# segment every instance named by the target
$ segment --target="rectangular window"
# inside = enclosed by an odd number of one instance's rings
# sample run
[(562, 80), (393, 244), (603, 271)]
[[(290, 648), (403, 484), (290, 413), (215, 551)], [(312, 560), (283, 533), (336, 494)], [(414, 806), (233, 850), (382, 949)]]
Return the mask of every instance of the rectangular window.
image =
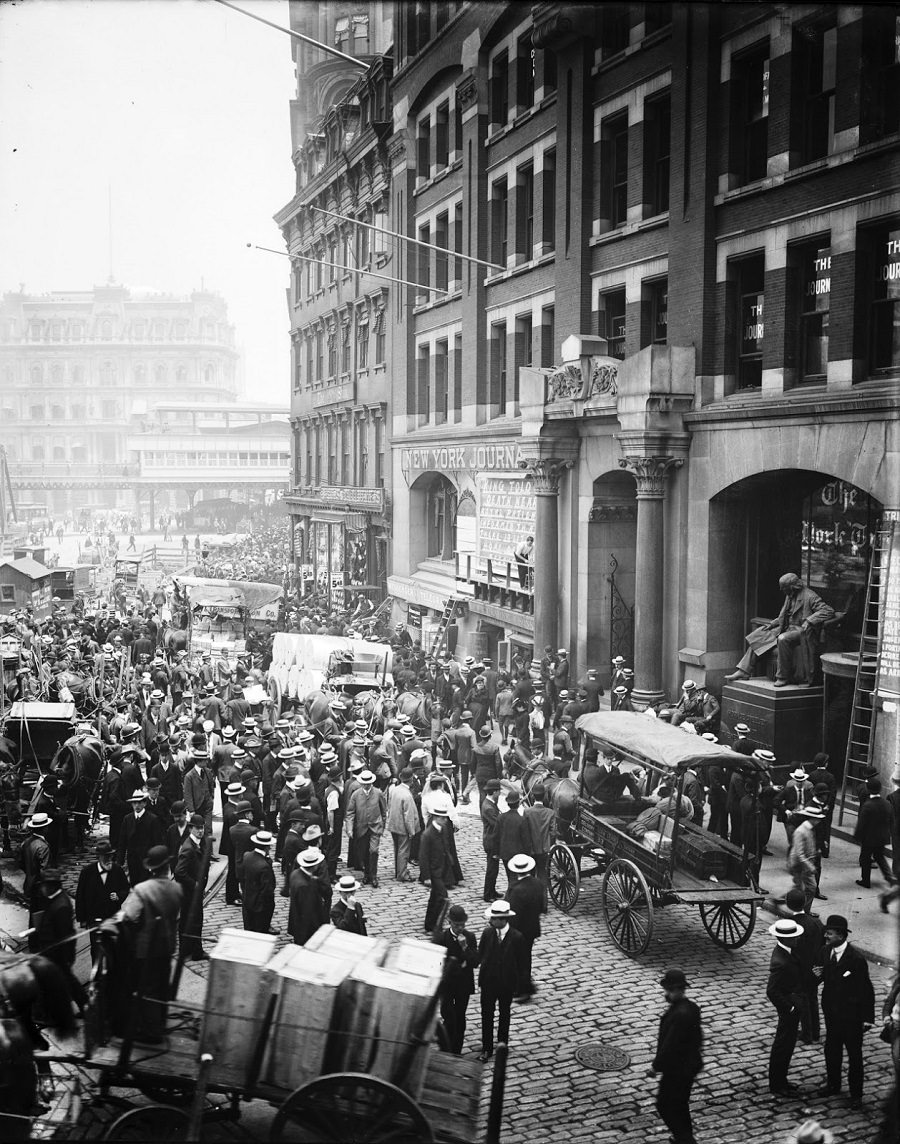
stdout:
[(556, 363), (555, 358), (555, 306), (542, 307), (541, 316), (541, 337), (540, 364), (541, 368), (553, 368)]
[(376, 366), (385, 364), (386, 342), (386, 311), (382, 308), (377, 311), (374, 325), (375, 329), (375, 362)]
[(463, 146), (463, 125), (462, 108), (461, 103), (457, 101), (454, 106), (453, 125), (454, 125), (453, 148), (453, 153), (450, 160), (457, 160), (461, 158)]
[(349, 320), (342, 324), (341, 331), (341, 370), (342, 374), (349, 374), (351, 367), (351, 326)]
[(327, 470), (327, 483), (334, 486), (337, 482), (337, 458), (338, 444), (337, 445), (338, 427), (332, 423), (327, 426), (327, 445), (328, 449)]
[(495, 56), (491, 64), (490, 81), (490, 123), (498, 127), (502, 127), (506, 125), (509, 115), (509, 60), (508, 53), (504, 51)]
[(517, 316), (515, 320), (514, 349), (513, 376), (513, 399), (515, 407), (515, 414), (519, 413), (520, 388), (519, 375), (520, 368), (532, 367), (533, 361), (533, 325), (531, 313)]
[(650, 344), (667, 344), (667, 305), (668, 283), (666, 278), (642, 284), (642, 319), (641, 342), (642, 348)]
[(808, 26), (794, 29), (792, 61), (795, 69), (796, 97), (799, 102), (799, 121), (802, 132), (802, 142), (799, 149), (801, 163), (812, 162), (829, 154), (832, 148), (834, 135), (834, 105), (835, 101), (837, 29), (832, 27)]
[(302, 285), (303, 279), (302, 268), (302, 264), (296, 262), (293, 267), (292, 278), (293, 302), (295, 307), (300, 305), (302, 298)]
[(629, 45), (630, 33), (630, 14), (628, 5), (621, 3), (604, 3), (600, 9), (600, 27), (601, 59), (604, 60), (626, 49)]
[(419, 347), (417, 354), (417, 378), (416, 405), (417, 425), (427, 424), (430, 418), (430, 347), (426, 345)]
[(352, 435), (350, 423), (346, 420), (342, 420), (340, 424), (342, 447), (341, 478), (341, 484), (347, 487), (351, 482), (351, 453)]
[[(369, 265), (370, 253), (370, 236), (372, 233), (367, 226), (360, 225), (355, 227), (356, 262), (357, 266), (363, 267)], [(368, 223), (369, 219), (365, 216), (360, 222)]]
[(731, 158), (733, 171), (741, 185), (764, 178), (767, 171), (769, 92), (769, 68), (768, 47), (767, 43), (733, 59), (732, 64)]
[(362, 320), (362, 315), (358, 315), (357, 322), (357, 366), (358, 370), (365, 370), (368, 366), (368, 352), (369, 336), (368, 315), (365, 316), (365, 321)]
[(534, 209), (535, 205), (534, 182), (534, 167), (530, 164), (518, 170), (516, 184), (516, 249), (517, 261), (529, 261), (533, 258), (534, 236)]
[(449, 418), (448, 360), (448, 341), (444, 339), (435, 342), (435, 371), (434, 388), (435, 396), (434, 403), (435, 421), (439, 424), (446, 423)]
[(628, 113), (626, 111), (603, 122), (601, 130), (601, 176), (602, 218), (607, 220), (610, 228), (615, 228), (624, 224), (627, 219), (628, 173)]
[(491, 209), (491, 261), (500, 266), (506, 267), (508, 254), (508, 186), (506, 178), (494, 182), (492, 190)]
[(505, 322), (492, 324), (490, 341), (491, 357), (490, 393), (489, 398), (492, 416), (502, 416), (506, 413), (507, 391), (507, 328)]
[(556, 151), (553, 149), (546, 152), (543, 158), (542, 177), (542, 205), (541, 214), (542, 232), (541, 239), (545, 251), (555, 250), (556, 219)]
[(800, 253), (801, 298), (800, 303), (798, 362), (800, 383), (822, 384), (825, 380), (827, 372), (831, 275), (831, 251), (829, 246), (804, 247)]
[(666, 212), (669, 208), (670, 163), (670, 137), (671, 133), (670, 114), (671, 97), (667, 94), (645, 103), (644, 116), (644, 202), (648, 207), (651, 216)]
[(764, 320), (764, 259), (762, 254), (736, 261), (734, 265), (737, 290), (738, 320), (737, 339), (735, 347), (737, 362), (737, 390), (760, 389), (762, 382), (762, 357), (765, 331)]
[(375, 483), (376, 487), (383, 488), (385, 483), (384, 471), (385, 467), (385, 444), (384, 423), (382, 417), (376, 416), (374, 420), (375, 438), (375, 462), (376, 466), (375, 475)]
[(535, 51), (532, 45), (531, 33), (519, 37), (516, 49), (516, 104), (520, 113), (532, 107), (535, 100)]
[(330, 380), (336, 376), (337, 357), (336, 332), (333, 327), (328, 330), (327, 337), (327, 376)]
[(622, 361), (625, 356), (626, 312), (626, 297), (624, 287), (606, 293), (600, 296), (600, 307), (598, 319), (598, 335), (607, 339), (607, 354)]
[(457, 332), (454, 336), (453, 349), (453, 398), (452, 402), (454, 423), (461, 420), (463, 399), (462, 388), (463, 365), (462, 356), (462, 334)]
[(15, 590), (13, 585), (9, 584), (0, 585), (0, 600), (4, 603), (15, 603)]
[(870, 5), (863, 8), (863, 28), (862, 61), (860, 71), (860, 142), (865, 144), (900, 131), (900, 15), (895, 6), (880, 7)]
[(435, 146), (435, 164), (438, 171), (445, 169), (449, 164), (450, 145), (449, 130), (449, 102), (444, 102), (437, 109), (436, 115)]
[[(458, 202), (454, 208), (453, 233), (453, 249), (455, 253), (461, 254), (463, 249), (463, 224), (462, 203)], [(453, 259), (452, 281), (451, 286), (456, 289), (462, 288), (462, 261), (459, 257)]]
[[(450, 259), (448, 255), (435, 252), (435, 286), (444, 291), (448, 288), (449, 276), (449, 265)], [(448, 236), (449, 214), (445, 212), (437, 216), (434, 243), (439, 247), (448, 248)]]
[[(419, 268), (418, 273), (418, 283), (425, 288), (431, 285), (431, 250), (421, 245), (416, 247)], [(420, 243), (430, 243), (430, 229), (429, 224), (418, 228), (417, 237)], [(428, 290), (419, 291), (421, 301), (425, 302), (430, 301), (433, 296)]]
[(868, 248), (870, 256), (867, 261), (869, 282), (865, 283), (871, 300), (869, 336), (869, 373), (896, 371), (900, 366), (900, 222), (894, 222), (869, 232)]
[(314, 338), (311, 334), (306, 334), (306, 348), (307, 362), (306, 373), (307, 385), (316, 379), (315, 367)]
[(324, 372), (323, 349), (324, 351), (324, 332), (320, 329), (316, 334), (316, 380), (321, 382), (323, 380)]
[(328, 248), (328, 278), (330, 284), (336, 281), (337, 268), (336, 270), (337, 254), (337, 243), (334, 238), (329, 241)]
[(358, 57), (369, 53), (369, 18), (367, 14), (352, 15), (353, 47), (353, 54)]
[(419, 121), (417, 133), (417, 162), (416, 173), (419, 178), (429, 179), (431, 171), (431, 125), (430, 118), (426, 117)]

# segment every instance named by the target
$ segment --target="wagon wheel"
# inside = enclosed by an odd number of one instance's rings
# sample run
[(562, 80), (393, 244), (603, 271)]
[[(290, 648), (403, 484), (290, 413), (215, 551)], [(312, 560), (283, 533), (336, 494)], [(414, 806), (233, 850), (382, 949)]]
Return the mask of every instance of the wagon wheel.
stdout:
[(189, 1123), (188, 1113), (180, 1109), (164, 1105), (153, 1105), (133, 1109), (123, 1114), (108, 1127), (100, 1138), (105, 1141), (111, 1141), (117, 1144), (143, 1144), (151, 1140), (160, 1144), (179, 1144), (186, 1139)]
[(556, 842), (552, 847), (548, 859), (549, 894), (555, 906), (564, 912), (569, 913), (574, 909), (579, 895), (580, 885), (580, 874), (579, 865), (571, 849), (563, 843)]
[(710, 904), (700, 903), (700, 916), (705, 928), (714, 942), (726, 949), (735, 949), (745, 944), (750, 937), (755, 927), (757, 908), (757, 902), (726, 902)]
[(274, 707), (276, 717), (281, 715), (282, 693), (280, 683), (274, 675), (270, 674), (267, 686), (270, 699)]
[(356, 1073), (336, 1073), (320, 1077), (294, 1091), (281, 1105), (271, 1126), (270, 1141), (288, 1144), (433, 1144), (434, 1138), (431, 1126), (417, 1103), (401, 1089), (372, 1075)]
[(654, 911), (651, 893), (643, 873), (633, 862), (625, 859), (615, 859), (604, 873), (601, 889), (604, 918), (612, 939), (627, 956), (634, 957), (644, 953), (648, 947), (652, 936)]

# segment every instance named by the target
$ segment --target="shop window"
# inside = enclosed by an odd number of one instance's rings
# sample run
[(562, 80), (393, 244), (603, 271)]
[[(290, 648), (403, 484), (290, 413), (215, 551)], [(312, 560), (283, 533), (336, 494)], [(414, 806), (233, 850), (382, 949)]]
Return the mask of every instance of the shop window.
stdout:
[(501, 179), (494, 182), (492, 189), (491, 202), (491, 261), (502, 267), (506, 267), (508, 255), (508, 184), (506, 179)]
[(900, 368), (900, 220), (865, 233), (864, 243), (868, 257), (864, 260), (867, 281), (865, 284), (870, 302), (868, 358), (870, 373), (894, 372)]
[(625, 356), (626, 310), (626, 297), (624, 287), (602, 294), (599, 299), (598, 334), (607, 340), (607, 354), (622, 361)]
[(495, 56), (491, 63), (490, 80), (490, 123), (499, 128), (505, 126), (509, 116), (509, 60), (508, 53), (504, 51)]
[(532, 45), (532, 38), (530, 32), (518, 39), (516, 51), (516, 104), (520, 112), (529, 109), (534, 105), (535, 97), (535, 51)]
[(517, 170), (516, 187), (516, 253), (518, 261), (529, 261), (533, 258), (534, 238), (535, 180), (533, 164), (529, 164)]
[(731, 135), (730, 139), (732, 171), (737, 178), (739, 186), (765, 177), (767, 169), (769, 92), (769, 68), (768, 45), (764, 44), (733, 58), (731, 80)]
[(802, 248), (798, 253), (801, 290), (799, 312), (798, 351), (797, 355), (798, 379), (801, 384), (821, 384), (826, 380), (828, 357), (829, 323), (831, 276), (831, 247), (815, 245)]
[(648, 206), (650, 216), (661, 214), (669, 210), (670, 167), (671, 97), (667, 94), (646, 102), (644, 112), (644, 203)]
[(628, 115), (626, 111), (603, 121), (601, 129), (600, 157), (601, 201), (600, 218), (607, 223), (607, 228), (615, 228), (624, 224), (627, 217), (628, 168)]
[(653, 344), (666, 344), (668, 336), (667, 331), (667, 305), (668, 283), (666, 278), (642, 284), (642, 316), (641, 347)]
[(900, 131), (900, 15), (894, 5), (881, 7), (870, 5), (863, 8), (863, 38), (860, 74), (860, 139), (862, 143), (871, 142)]
[(834, 113), (837, 54), (837, 28), (833, 25), (829, 27), (809, 26), (795, 28), (793, 35), (792, 64), (795, 82), (793, 88), (798, 105), (795, 118), (802, 135), (797, 148), (801, 164), (824, 157), (831, 151), (834, 137)]
[(765, 331), (764, 318), (764, 257), (759, 255), (736, 261), (733, 266), (738, 311), (737, 316), (737, 335), (734, 349), (738, 390), (759, 389), (762, 383), (762, 357)]

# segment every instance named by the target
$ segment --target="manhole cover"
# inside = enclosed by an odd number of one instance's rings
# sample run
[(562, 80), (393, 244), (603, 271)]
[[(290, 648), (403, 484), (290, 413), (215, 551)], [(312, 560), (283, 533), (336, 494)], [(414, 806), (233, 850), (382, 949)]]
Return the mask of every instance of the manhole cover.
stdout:
[(615, 1071), (627, 1068), (630, 1064), (630, 1055), (620, 1049), (598, 1043), (578, 1047), (575, 1051), (575, 1059), (585, 1067), (599, 1071)]

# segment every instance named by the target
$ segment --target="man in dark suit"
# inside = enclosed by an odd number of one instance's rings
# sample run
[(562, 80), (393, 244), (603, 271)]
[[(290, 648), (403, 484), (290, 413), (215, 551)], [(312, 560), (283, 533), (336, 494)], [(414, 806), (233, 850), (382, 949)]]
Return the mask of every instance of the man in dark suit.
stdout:
[(225, 888), (225, 899), (227, 905), (240, 905), (241, 901), (236, 868), (234, 846), (230, 833), (231, 829), (238, 821), (238, 807), (246, 790), (240, 782), (231, 782), (223, 789), (223, 821), (219, 851), (220, 855), (227, 858), (227, 868)]
[(176, 801), (180, 801), (183, 797), (183, 774), (175, 763), (171, 753), (170, 741), (168, 735), (159, 735), (156, 740), (158, 751), (158, 761), (151, 766), (149, 778), (156, 778), (160, 784), (161, 795), (167, 800), (170, 806)]
[(499, 814), (496, 836), (497, 852), (506, 869), (508, 880), (510, 884), (515, 880), (509, 869), (509, 862), (516, 855), (529, 853), (532, 845), (532, 838), (529, 824), (520, 808), (521, 799), (517, 791), (511, 789), (506, 795), (508, 810)]
[(275, 906), (275, 892), (276, 880), (270, 853), (275, 840), (271, 832), (257, 831), (250, 839), (253, 848), (247, 851), (243, 856), (242, 910), (244, 929), (255, 932), (269, 933)]
[(514, 916), (508, 902), (498, 899), (484, 912), (489, 924), (482, 933), (478, 950), (480, 966), (479, 975), (482, 1033), (482, 1051), (478, 1059), (486, 1062), (494, 1053), (494, 1012), (499, 1009), (497, 1041), (508, 1044), (512, 999), (520, 990), (525, 968), (524, 938), (509, 924)]
[(288, 930), (295, 944), (302, 945), (322, 926), (329, 922), (331, 891), (329, 878), (327, 893), (321, 879), (316, 876), (316, 869), (324, 864), (324, 854), (316, 847), (310, 846), (299, 853), (293, 861), (293, 869), (288, 876), (289, 909)]
[[(113, 861), (113, 848), (108, 840), (102, 838), (95, 846), (95, 860), (83, 866), (79, 874), (74, 904), (75, 918), (83, 928), (93, 930), (102, 921), (116, 913), (129, 893), (130, 886), (124, 870)], [(100, 947), (99, 936), (95, 931), (90, 933), (92, 961), (96, 962)]]
[(148, 799), (146, 790), (138, 790), (128, 800), (133, 809), (124, 819), (119, 840), (116, 858), (119, 865), (127, 866), (129, 880), (132, 887), (149, 876), (144, 860), (150, 849), (165, 842), (165, 831), (159, 818), (147, 809)]
[(861, 1108), (864, 1077), (862, 1046), (864, 1032), (875, 1023), (874, 994), (866, 960), (848, 941), (849, 930), (846, 918), (832, 914), (826, 920), (822, 964), (822, 1008), (826, 1024), (825, 1053), (827, 1084), (821, 1095), (835, 1095), (841, 1090), (843, 1054), (846, 1048), (848, 1063), (848, 1085), (850, 1093), (850, 1108)]
[(242, 899), (243, 891), (243, 863), (246, 853), (253, 848), (251, 840), (256, 831), (251, 822), (252, 807), (248, 800), (241, 800), (235, 807), (236, 822), (229, 829), (229, 840), (234, 852), (235, 873), (238, 885), (238, 897)]
[(671, 1133), (674, 1144), (693, 1144), (694, 1140), (689, 1104), (693, 1082), (703, 1067), (702, 1052), (703, 1041), (700, 1008), (684, 996), (688, 984), (684, 973), (678, 969), (669, 969), (659, 983), (670, 1006), (661, 1016), (656, 1053), (650, 1068), (650, 1075), (661, 1074), (656, 1103), (657, 1111)]
[(499, 817), (498, 799), (501, 786), (499, 779), (488, 780), (485, 789), (485, 798), (481, 808), (483, 838), (482, 839), (486, 860), (483, 894), (484, 902), (493, 902), (498, 896), (496, 882), (499, 871), (499, 856), (497, 846), (497, 828)]
[(478, 948), (474, 934), (466, 929), (467, 913), (461, 905), (452, 905), (447, 912), (448, 928), (434, 934), (433, 941), (446, 950), (445, 976), (443, 981), (440, 1007), (441, 1015), (452, 1051), (457, 1054), (462, 1053), (466, 1027), (466, 1013), (470, 997), (474, 992), (474, 968), (478, 963)]
[(512, 925), (524, 938), (524, 967), (519, 992), (516, 996), (517, 1001), (529, 1000), (537, 990), (532, 978), (532, 958), (534, 945), (541, 932), (540, 917), (546, 910), (543, 887), (535, 875), (536, 863), (534, 858), (527, 854), (517, 854), (509, 861), (508, 868), (512, 879), (505, 896), (514, 914)]
[(166, 844), (170, 854), (171, 861), (170, 866), (173, 874), (181, 846), (188, 836), (190, 831), (186, 805), (183, 800), (179, 800), (172, 804), (172, 814), (173, 822), (168, 828), (166, 834)]
[(786, 915), (803, 928), (804, 932), (797, 940), (793, 952), (800, 965), (802, 990), (805, 1002), (800, 1012), (800, 1039), (804, 1044), (819, 1041), (820, 1033), (818, 986), (819, 982), (813, 967), (821, 962), (821, 956), (824, 943), (824, 928), (820, 920), (806, 911), (806, 896), (802, 890), (794, 888), (787, 892), (785, 900)]
[(776, 940), (776, 946), (772, 953), (766, 995), (777, 1011), (778, 1022), (770, 1053), (768, 1072), (769, 1091), (776, 1096), (794, 1097), (799, 1087), (788, 1082), (788, 1071), (796, 1042), (801, 1013), (804, 1003), (800, 963), (794, 953), (794, 946), (804, 933), (803, 927), (793, 920), (784, 918), (769, 927), (769, 931)]
[(207, 960), (209, 955), (202, 949), (203, 902), (206, 874), (203, 849), (205, 821), (201, 815), (193, 814), (190, 819), (190, 831), (180, 848), (174, 872), (174, 880), (183, 890), (182, 910), (179, 919), (180, 956), (182, 960)]
[(84, 989), (72, 972), (76, 954), (75, 937), (75, 923), (72, 902), (62, 885), (62, 875), (59, 869), (47, 866), (42, 873), (41, 889), (45, 899), (42, 910), (36, 919), (34, 932), (29, 936), (29, 948), (31, 952), (41, 954), (56, 964), (66, 978), (73, 998), (80, 1012), (84, 1011), (86, 997)]
[(419, 882), (430, 883), (430, 892), (424, 922), (424, 929), (430, 933), (438, 927), (442, 911), (449, 892), (456, 884), (451, 853), (445, 832), (454, 829), (449, 821), (449, 810), (441, 804), (433, 808), (431, 822), (422, 833), (419, 854)]

